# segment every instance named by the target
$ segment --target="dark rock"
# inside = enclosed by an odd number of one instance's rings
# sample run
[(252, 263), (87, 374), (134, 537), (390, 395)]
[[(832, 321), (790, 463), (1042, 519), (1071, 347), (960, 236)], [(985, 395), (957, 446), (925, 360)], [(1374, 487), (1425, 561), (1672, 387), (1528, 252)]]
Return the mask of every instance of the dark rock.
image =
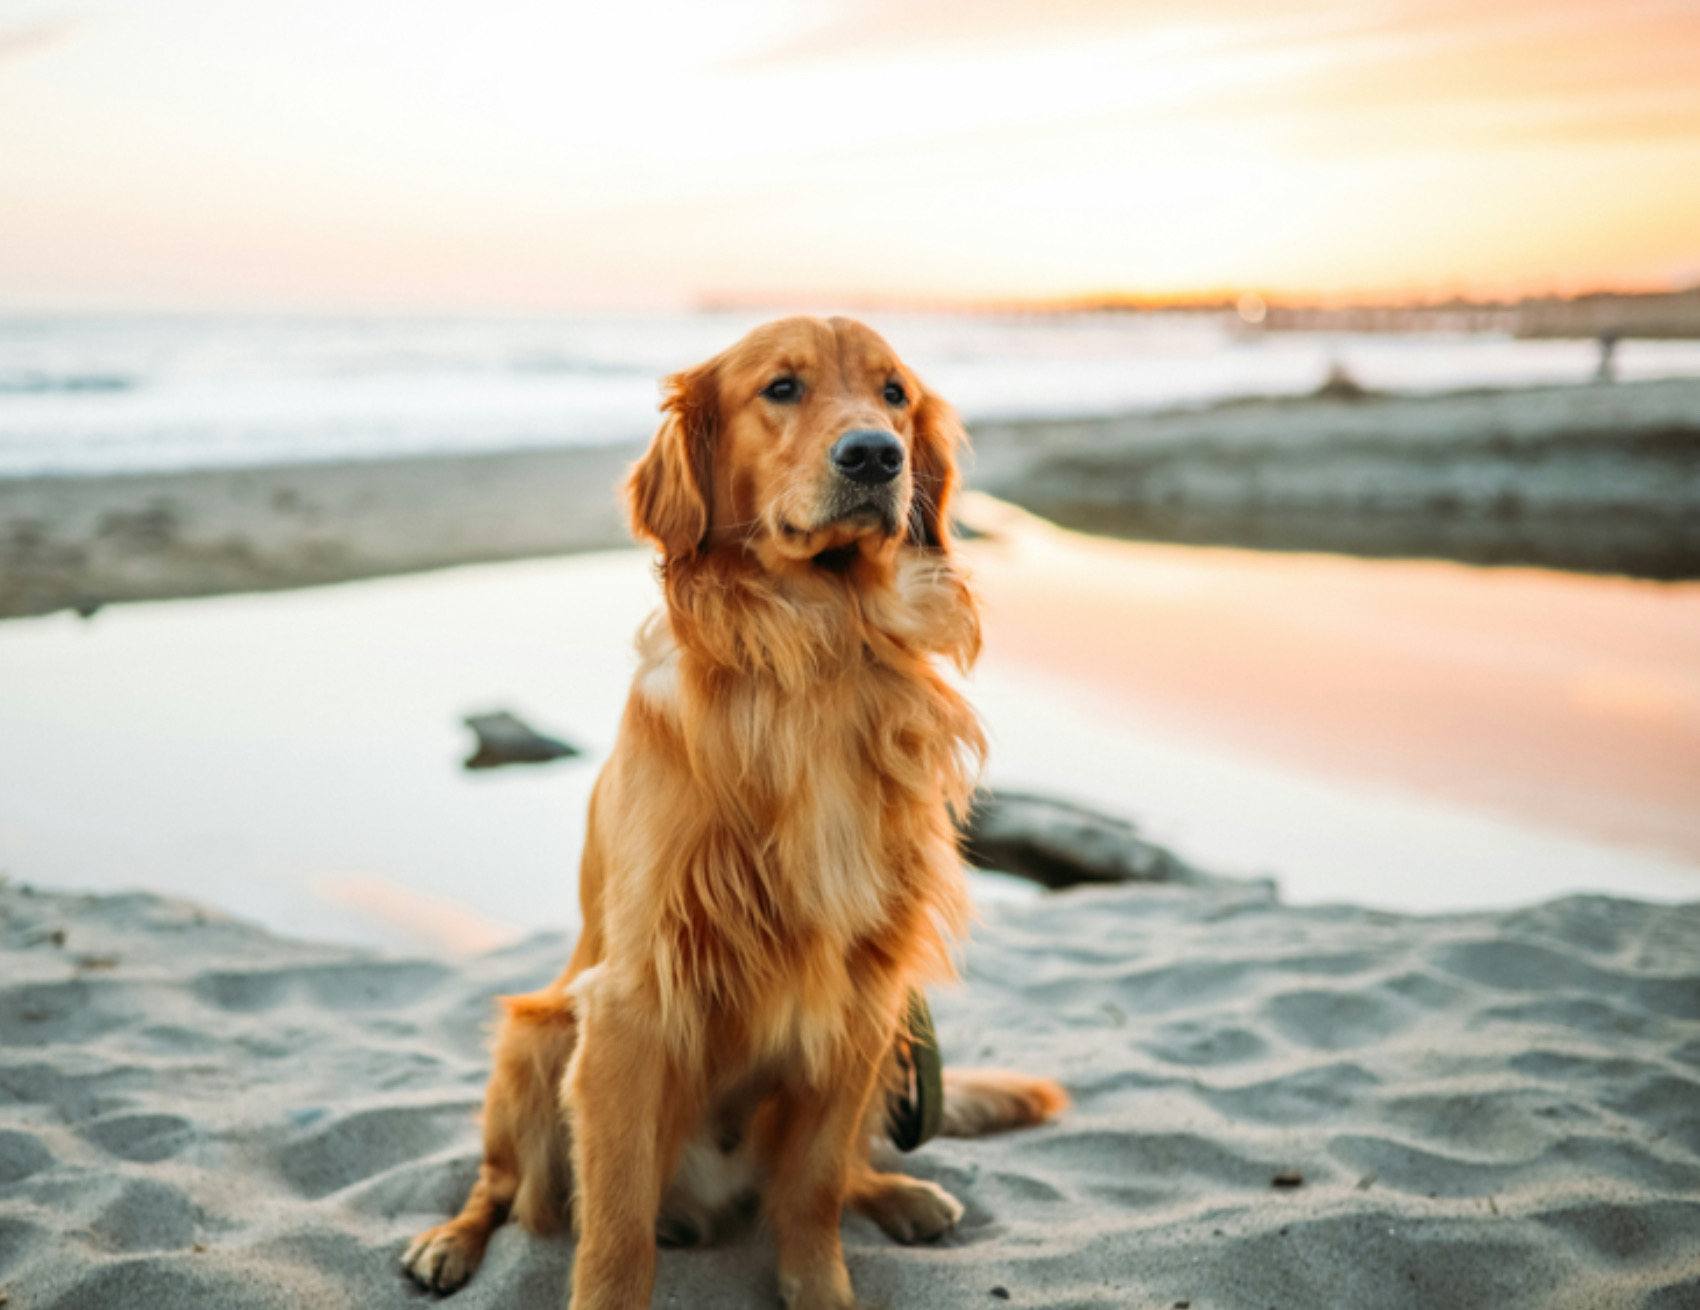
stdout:
[(532, 764), (579, 756), (583, 752), (563, 740), (539, 733), (512, 713), (503, 711), (466, 717), (464, 722), (477, 735), (478, 745), (474, 753), (463, 762), (467, 770), (482, 770), (513, 764)]
[(1029, 794), (983, 789), (976, 793), (967, 821), (960, 829), (959, 840), (964, 859), (970, 864), (1031, 879), (1053, 890), (1089, 883), (1166, 882), (1197, 882), (1203, 877), (1170, 852), (1142, 838), (1133, 822), (1066, 801)]
[(1315, 397), (1342, 400), (1360, 400), (1366, 398), (1370, 393), (1351, 373), (1343, 363), (1337, 361), (1332, 364), (1324, 381), (1313, 394)]

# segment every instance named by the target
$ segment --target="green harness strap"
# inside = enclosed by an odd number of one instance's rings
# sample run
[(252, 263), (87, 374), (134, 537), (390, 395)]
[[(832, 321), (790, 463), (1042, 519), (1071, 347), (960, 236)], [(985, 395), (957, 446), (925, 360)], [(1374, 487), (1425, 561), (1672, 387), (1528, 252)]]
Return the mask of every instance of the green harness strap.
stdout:
[(911, 1152), (938, 1134), (943, 1119), (944, 1097), (941, 1060), (934, 1025), (925, 997), (918, 988), (909, 991), (906, 1032), (898, 1037), (897, 1054), (902, 1081), (888, 1102), (888, 1129), (892, 1142), (903, 1152)]

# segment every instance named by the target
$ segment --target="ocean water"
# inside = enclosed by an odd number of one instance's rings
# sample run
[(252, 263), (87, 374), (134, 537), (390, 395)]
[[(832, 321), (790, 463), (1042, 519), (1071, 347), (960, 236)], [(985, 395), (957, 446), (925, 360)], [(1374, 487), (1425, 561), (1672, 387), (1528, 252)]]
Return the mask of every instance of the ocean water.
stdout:
[[(458, 453), (630, 440), (654, 428), (658, 378), (716, 353), (767, 315), (729, 312), (638, 316), (429, 318), (261, 317), (0, 318), (0, 477), (123, 472)], [(864, 315), (966, 417), (1079, 416), (1202, 405), (1241, 396), (1301, 394), (1315, 389), (1337, 363), (1368, 387), (1412, 393), (1581, 381), (1592, 375), (1598, 355), (1593, 342), (1523, 341), (1488, 334), (1251, 334), (1230, 316), (1097, 314), (967, 315), (876, 313)], [(1700, 342), (1627, 342), (1618, 349), (1618, 376), (1624, 379), (1700, 375)]]

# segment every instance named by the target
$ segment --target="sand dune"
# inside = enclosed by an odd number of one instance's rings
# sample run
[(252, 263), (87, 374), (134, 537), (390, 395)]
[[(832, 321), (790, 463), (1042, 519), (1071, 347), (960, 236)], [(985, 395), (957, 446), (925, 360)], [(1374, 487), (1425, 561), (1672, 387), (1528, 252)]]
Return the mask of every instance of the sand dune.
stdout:
[[(948, 1059), (1014, 1063), (1060, 1076), (1078, 1102), (1058, 1125), (993, 1141), (929, 1145), (911, 1164), (961, 1197), (969, 1209), (961, 1232), (936, 1247), (899, 1249), (858, 1218), (844, 1221), (851, 1268), (863, 1298), (885, 1305), (1084, 1307), (1695, 1307), (1700, 1297), (1700, 903), (1676, 908), (1576, 897), (1520, 912), (1418, 919), (1341, 908), (1291, 909), (1256, 888), (1073, 893), (991, 911), (968, 956), (966, 984), (934, 997)], [(456, 967), (293, 942), (154, 896), (70, 897), (0, 889), (0, 1285), (14, 1308), (375, 1306), (419, 1304), (395, 1263), (407, 1236), (457, 1204), (477, 1164), (476, 1112), (486, 1068), (481, 1033), (493, 993), (530, 986), (557, 968), (567, 942), (547, 935)], [(759, 1231), (722, 1250), (663, 1254), (656, 1305), (755, 1306), (773, 1303), (772, 1250)], [(504, 1230), (458, 1307), (557, 1305), (573, 1246)]]

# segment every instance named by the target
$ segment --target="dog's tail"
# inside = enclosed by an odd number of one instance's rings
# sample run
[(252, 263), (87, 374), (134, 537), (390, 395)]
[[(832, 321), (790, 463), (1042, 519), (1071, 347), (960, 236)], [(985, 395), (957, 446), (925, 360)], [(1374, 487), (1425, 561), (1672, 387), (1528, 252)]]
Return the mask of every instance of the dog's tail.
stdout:
[(1066, 1109), (1070, 1101), (1065, 1091), (1054, 1082), (1003, 1070), (983, 1069), (946, 1069), (943, 1074), (944, 1112), (938, 1135), (962, 1138), (976, 1137), (1038, 1124)]

